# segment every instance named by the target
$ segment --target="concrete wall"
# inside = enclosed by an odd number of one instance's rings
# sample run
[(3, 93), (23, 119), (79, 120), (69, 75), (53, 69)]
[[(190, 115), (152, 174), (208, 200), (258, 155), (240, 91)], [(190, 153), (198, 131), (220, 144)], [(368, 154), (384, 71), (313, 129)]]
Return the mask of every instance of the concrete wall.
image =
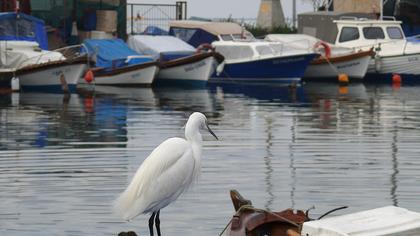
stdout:
[(380, 0), (334, 0), (333, 5), (334, 3), (334, 11), (343, 12), (351, 12), (370, 13), (379, 13), (380, 6)]

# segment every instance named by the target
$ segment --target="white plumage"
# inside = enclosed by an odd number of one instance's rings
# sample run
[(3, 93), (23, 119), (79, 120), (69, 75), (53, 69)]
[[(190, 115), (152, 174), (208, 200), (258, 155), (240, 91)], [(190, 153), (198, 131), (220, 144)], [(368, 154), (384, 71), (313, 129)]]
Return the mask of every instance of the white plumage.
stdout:
[[(195, 111), (189, 118), (185, 128), (185, 135), (186, 139), (178, 138), (171, 138), (166, 140), (153, 150), (151, 154), (147, 157), (137, 171), (128, 187), (119, 197), (116, 201), (114, 207), (116, 212), (120, 214), (125, 220), (130, 220), (140, 214), (149, 213), (157, 213), (159, 217), (159, 210), (176, 200), (191, 184), (194, 179), (198, 176), (200, 169), (202, 142), (202, 137), (199, 131), (202, 128), (207, 128), (211, 134), (217, 138), (208, 126), (206, 117), (201, 113)], [(160, 235), (160, 228), (157, 233)], [(153, 235), (152, 228), (151, 235)]]

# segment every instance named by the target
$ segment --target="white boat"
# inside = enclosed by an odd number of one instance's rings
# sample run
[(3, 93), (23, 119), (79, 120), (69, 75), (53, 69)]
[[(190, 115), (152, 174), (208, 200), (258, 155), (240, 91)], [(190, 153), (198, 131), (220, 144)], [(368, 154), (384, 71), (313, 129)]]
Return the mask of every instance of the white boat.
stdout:
[[(89, 61), (88, 57), (79, 53), (79, 50), (74, 50), (74, 48), (79, 48), (79, 46), (74, 46), (65, 48), (55, 51), (49, 51), (44, 49), (47, 44), (43, 21), (28, 15), (21, 13), (16, 13), (4, 13), (0, 15), (0, 23), (4, 25), (4, 30), (0, 34), (0, 48), (1, 54), (0, 58), (2, 75), (6, 75), (11, 73), (19, 79), (20, 88), (25, 91), (59, 91), (74, 92), (76, 89), (77, 82), (80, 77), (86, 68)], [(66, 52), (66, 56), (61, 52)]]
[(337, 78), (338, 74), (346, 74), (349, 78), (356, 79), (362, 79), (366, 75), (370, 60), (374, 56), (374, 52), (371, 50), (355, 50), (330, 44), (308, 35), (302, 34), (270, 34), (265, 37), (265, 40), (273, 42), (280, 42), (284, 44), (286, 48), (283, 50), (310, 52), (320, 53), (320, 56), (311, 61), (304, 74), (304, 78), (314, 79)]
[(255, 39), (250, 33), (245, 30), (239, 24), (228, 22), (209, 22), (189, 21), (176, 21), (170, 22), (170, 33), (182, 39), (193, 46), (199, 47), (199, 45), (210, 45), (215, 48), (215, 51), (223, 55), (225, 59), (224, 63), (212, 77), (213, 81), (223, 82), (230, 81), (267, 82), (286, 82), (286, 83), (299, 81), (310, 61), (319, 54), (311, 52), (297, 52), (290, 53), (283, 50), (283, 45), (279, 43), (274, 43)]
[(379, 208), (340, 216), (330, 217), (324, 219), (305, 222), (303, 225), (301, 235), (310, 236), (389, 236), (393, 235), (406, 236), (420, 235), (420, 214), (406, 209), (393, 206)]
[(206, 84), (210, 77), (214, 72), (217, 65), (223, 61), (223, 56), (213, 51), (206, 52), (197, 50), (192, 46), (177, 38), (172, 36), (133, 35), (129, 37), (127, 43), (129, 47), (141, 54), (151, 55), (160, 61), (159, 70), (155, 82), (159, 84), (184, 85), (196, 85), (200, 86)]
[[(101, 85), (113, 85), (122, 86), (126, 85), (147, 86), (151, 86), (158, 71), (158, 63), (153, 57), (139, 54), (131, 49), (120, 39), (88, 39), (90, 40), (85, 40), (83, 44), (95, 63), (95, 67), (92, 70), (94, 77), (94, 84)], [(80, 81), (81, 84), (90, 82), (81, 78)]]
[(351, 48), (357, 50), (368, 50), (373, 48), (376, 54), (374, 58), (370, 62), (368, 70), (368, 74), (380, 74), (385, 75), (397, 73), (398, 74), (416, 76), (420, 75), (420, 44), (407, 40), (401, 28), (401, 22), (393, 20), (372, 20), (352, 18), (334, 21), (338, 28), (338, 33), (336, 38), (335, 45)]

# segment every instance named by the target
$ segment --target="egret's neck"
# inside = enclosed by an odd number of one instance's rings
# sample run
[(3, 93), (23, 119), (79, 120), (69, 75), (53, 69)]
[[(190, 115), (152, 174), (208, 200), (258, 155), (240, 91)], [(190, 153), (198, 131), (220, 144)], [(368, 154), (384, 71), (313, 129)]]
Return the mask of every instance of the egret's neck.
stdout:
[(202, 142), (203, 142), (201, 134), (200, 134), (198, 126), (193, 124), (194, 123), (187, 122), (185, 130), (185, 134), (186, 140), (190, 142), (192, 145), (194, 150), (194, 154), (198, 156), (201, 156)]

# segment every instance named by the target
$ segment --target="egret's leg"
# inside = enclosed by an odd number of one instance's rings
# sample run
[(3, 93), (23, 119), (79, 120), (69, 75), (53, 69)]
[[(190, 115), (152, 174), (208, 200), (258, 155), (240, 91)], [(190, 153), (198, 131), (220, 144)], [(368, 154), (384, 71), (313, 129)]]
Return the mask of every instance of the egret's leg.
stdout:
[(156, 214), (155, 223), (157, 231), (157, 235), (160, 236), (161, 236), (160, 225), (160, 221), (159, 217), (160, 211), (159, 209)]
[(149, 228), (150, 236), (153, 236), (153, 226), (155, 215), (156, 214), (154, 211), (153, 213), (149, 219)]

